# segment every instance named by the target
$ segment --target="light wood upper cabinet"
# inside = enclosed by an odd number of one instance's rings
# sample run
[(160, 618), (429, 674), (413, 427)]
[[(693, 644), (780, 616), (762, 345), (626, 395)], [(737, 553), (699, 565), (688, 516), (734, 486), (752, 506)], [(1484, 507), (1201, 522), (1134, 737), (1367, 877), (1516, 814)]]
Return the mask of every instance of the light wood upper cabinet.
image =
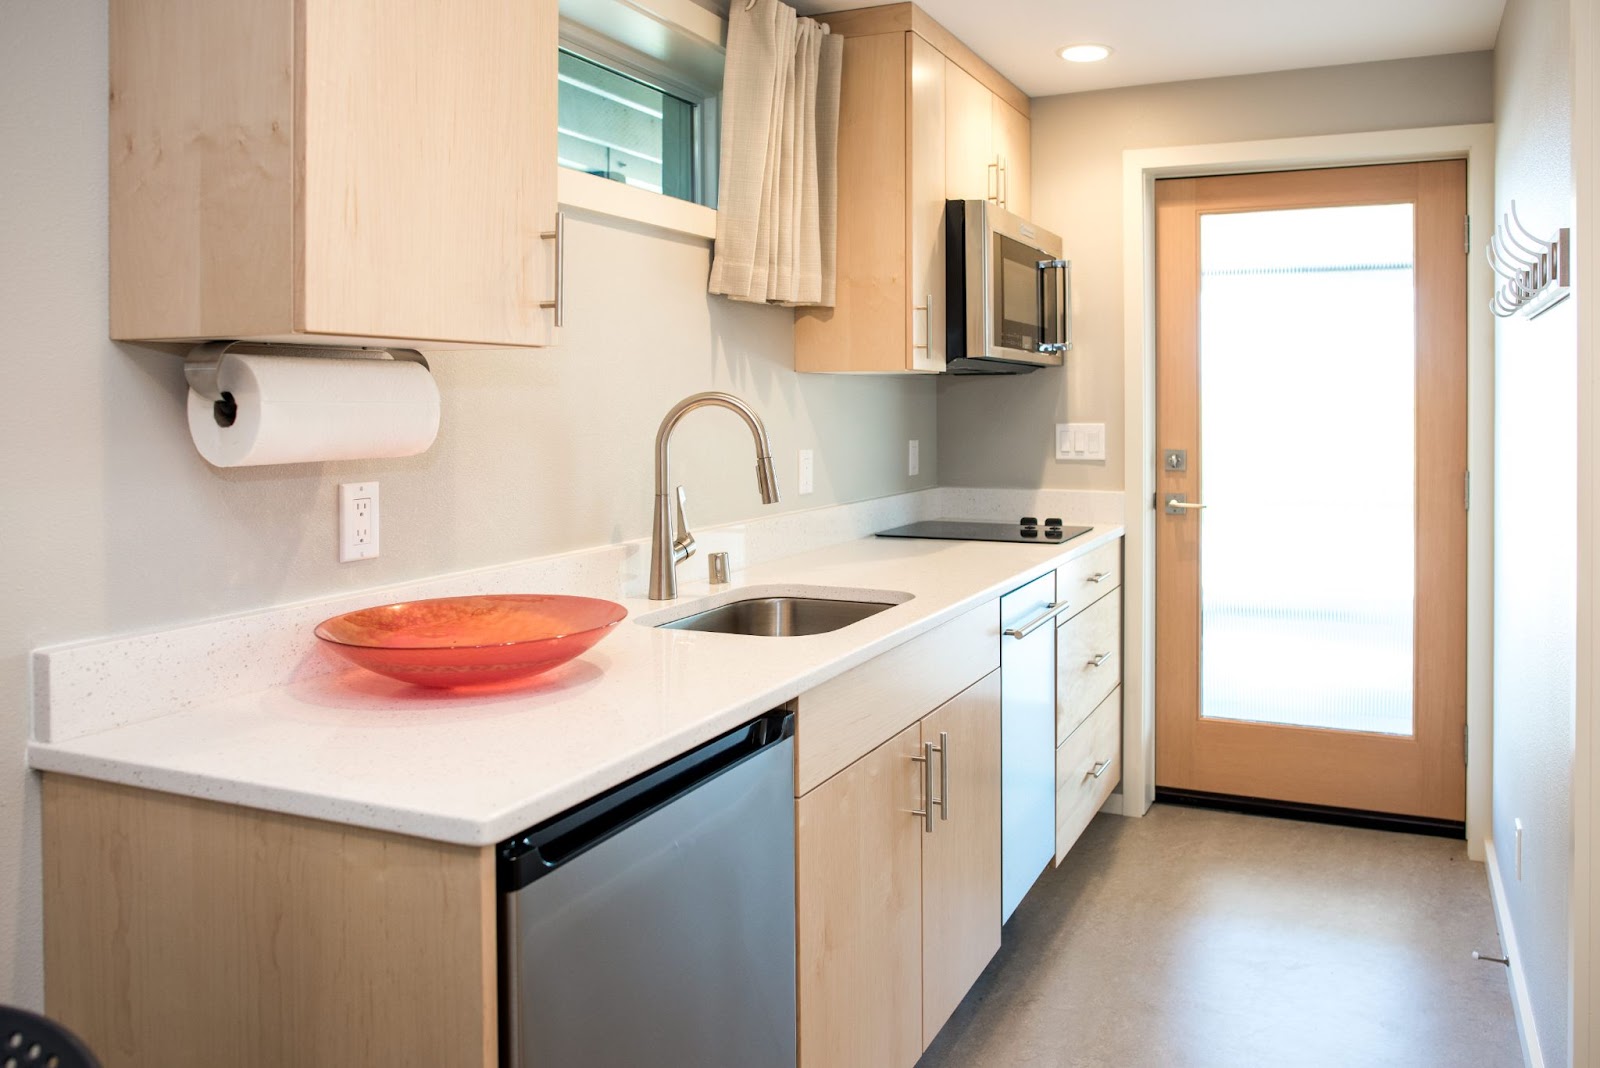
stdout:
[(997, 95), (991, 99), (993, 147), (997, 163), (999, 204), (1007, 210), (1027, 219), (1031, 214), (1031, 120)]
[(993, 200), (997, 197), (998, 169), (994, 150), (993, 93), (953, 61), (947, 61), (945, 75), (946, 97), (946, 126), (945, 191), (947, 199)]
[(553, 341), (554, 251), (547, 234), (555, 229), (556, 3), (537, 0), (401, 0), (383, 5), (345, 0), (111, 0), (111, 332), (125, 340), (410, 341), (426, 347), (535, 346)]
[(933, 832), (924, 836), (922, 847), (923, 906), (922, 911), (922, 1044), (930, 1044), (1001, 945), (1001, 840), (1000, 672), (996, 671), (922, 720), (922, 742), (942, 743), (935, 785), (943, 806)]
[[(994, 110), (998, 105), (1020, 117), (1025, 144), (1028, 98), (913, 4), (903, 3), (823, 15), (822, 19), (845, 40), (841, 93), (838, 162), (837, 294), (834, 308), (804, 308), (796, 311), (795, 367), (802, 372), (943, 372), (946, 300), (943, 216), (946, 198), (984, 198), (1000, 188)], [(1007, 119), (1008, 138), (1016, 135), (1015, 120)], [(1012, 189), (1019, 189), (1019, 174), (1011, 172)]]
[(985, 199), (1026, 218), (1031, 207), (1031, 134), (1029, 117), (952, 61), (948, 61), (945, 74), (946, 150), (945, 173), (946, 196), (950, 199)]
[(914, 723), (796, 802), (798, 982), (800, 1064), (805, 1068), (900, 1068), (914, 1064), (922, 1052), (922, 931), (921, 820), (910, 813), (922, 805), (920, 764), (921, 723)]

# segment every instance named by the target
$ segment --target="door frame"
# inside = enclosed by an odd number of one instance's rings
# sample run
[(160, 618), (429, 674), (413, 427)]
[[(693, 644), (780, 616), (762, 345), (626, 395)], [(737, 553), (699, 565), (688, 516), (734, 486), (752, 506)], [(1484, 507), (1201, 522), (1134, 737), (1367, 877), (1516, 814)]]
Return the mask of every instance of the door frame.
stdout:
[(1482, 862), (1491, 825), (1492, 742), (1493, 318), (1485, 296), (1493, 291), (1491, 270), (1478, 248), (1493, 230), (1494, 124), (1466, 125), (1129, 150), (1123, 153), (1124, 385), (1125, 422), (1124, 729), (1123, 793), (1112, 811), (1142, 816), (1154, 802), (1154, 529), (1155, 459), (1154, 184), (1156, 179), (1459, 158), (1467, 160), (1468, 206), (1472, 236), (1467, 257), (1468, 458), (1472, 498), (1467, 535), (1467, 696), (1468, 756), (1466, 832), (1469, 857)]

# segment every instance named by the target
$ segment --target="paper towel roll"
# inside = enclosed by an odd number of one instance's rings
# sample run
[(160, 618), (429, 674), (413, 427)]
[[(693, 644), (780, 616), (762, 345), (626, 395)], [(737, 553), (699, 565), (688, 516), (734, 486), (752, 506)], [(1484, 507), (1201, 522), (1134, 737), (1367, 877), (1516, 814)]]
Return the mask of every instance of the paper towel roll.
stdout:
[(215, 413), (215, 402), (190, 390), (187, 408), (190, 433), (200, 454), (215, 467), (231, 467), (415, 455), (426, 450), (436, 437), (440, 415), (439, 391), (427, 367), (405, 360), (247, 355), (228, 353), (219, 361), (219, 390), (231, 396), (237, 411), (230, 425), (224, 426)]

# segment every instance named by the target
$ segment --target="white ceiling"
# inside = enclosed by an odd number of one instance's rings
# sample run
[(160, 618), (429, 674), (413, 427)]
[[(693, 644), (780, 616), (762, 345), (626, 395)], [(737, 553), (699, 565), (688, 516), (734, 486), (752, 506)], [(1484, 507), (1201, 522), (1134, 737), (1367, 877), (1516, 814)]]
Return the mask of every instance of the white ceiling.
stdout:
[[(1481, 50), (1493, 47), (1505, 0), (918, 0), (922, 8), (1032, 97), (1113, 87)], [(1082, 42), (1104, 43), (1116, 50), (1108, 60), (1092, 64), (1068, 64), (1054, 53), (1063, 45)], [(790, 0), (805, 15), (865, 6), (872, 0)]]

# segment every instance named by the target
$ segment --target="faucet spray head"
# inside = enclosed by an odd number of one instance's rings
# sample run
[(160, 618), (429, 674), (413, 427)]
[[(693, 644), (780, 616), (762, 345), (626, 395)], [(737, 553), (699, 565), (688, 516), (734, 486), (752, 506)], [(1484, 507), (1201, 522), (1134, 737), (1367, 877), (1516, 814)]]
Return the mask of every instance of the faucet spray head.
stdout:
[(768, 505), (778, 503), (780, 499), (780, 494), (773, 466), (772, 457), (768, 455), (761, 455), (758, 459), (757, 471), (758, 477), (758, 487), (763, 503)]

